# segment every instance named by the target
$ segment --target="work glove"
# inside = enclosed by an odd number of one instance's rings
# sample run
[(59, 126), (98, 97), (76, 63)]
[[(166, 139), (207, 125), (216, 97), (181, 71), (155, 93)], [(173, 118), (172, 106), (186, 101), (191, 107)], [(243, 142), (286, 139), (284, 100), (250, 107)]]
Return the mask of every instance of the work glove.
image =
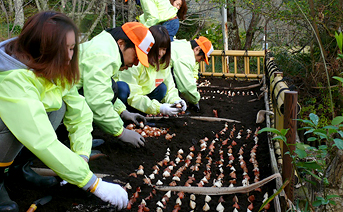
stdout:
[(101, 179), (102, 178), (97, 178), (97, 181), (93, 184), (95, 184), (91, 191), (94, 195), (98, 197), (105, 202), (109, 202), (111, 204), (116, 206), (120, 210), (127, 207), (128, 203), (128, 194), (120, 185), (106, 182)]
[(138, 113), (132, 113), (126, 110), (124, 110), (120, 115), (121, 119), (127, 122), (133, 122), (134, 124), (139, 125), (139, 121), (140, 123), (141, 121), (145, 124), (144, 125), (146, 124), (146, 120), (144, 116), (143, 116)]
[(175, 105), (170, 104), (166, 103), (162, 104), (161, 104), (160, 108), (160, 112), (165, 115), (168, 115), (173, 116), (171, 115), (176, 115), (183, 110), (181, 109), (183, 108), (176, 108)]
[(195, 104), (189, 104), (189, 109), (190, 109), (196, 112), (200, 112), (200, 107), (199, 102)]
[(122, 134), (117, 138), (120, 140), (124, 142), (130, 143), (131, 144), (136, 147), (144, 146), (145, 139), (138, 133), (132, 130), (127, 130), (129, 129), (124, 128)]
[(187, 105), (185, 101), (181, 99), (182, 100), (175, 101), (174, 104), (175, 105), (179, 103), (180, 104), (181, 104), (182, 111), (186, 111), (187, 107)]

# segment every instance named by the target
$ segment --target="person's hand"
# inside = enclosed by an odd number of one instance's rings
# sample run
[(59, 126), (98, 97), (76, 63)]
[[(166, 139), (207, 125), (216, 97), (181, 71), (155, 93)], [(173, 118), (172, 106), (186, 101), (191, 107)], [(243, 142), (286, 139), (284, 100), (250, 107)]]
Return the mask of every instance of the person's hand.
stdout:
[(111, 204), (116, 206), (120, 210), (127, 207), (129, 199), (128, 198), (128, 194), (120, 185), (106, 182), (104, 180), (103, 182), (101, 178), (98, 178), (96, 182), (93, 184), (95, 184), (91, 191), (94, 195), (98, 197), (105, 202), (109, 202)]
[(182, 100), (175, 101), (174, 105), (179, 104), (181, 105), (182, 111), (186, 111), (187, 107), (187, 105), (185, 101), (181, 99)]
[(146, 120), (145, 117), (138, 113), (132, 113), (126, 110), (124, 110), (120, 115), (121, 119), (128, 122), (132, 122), (137, 125), (139, 125), (140, 122), (144, 122), (142, 123), (146, 124)]
[(196, 112), (200, 112), (200, 107), (199, 102), (195, 104), (189, 104), (189, 109), (190, 109)]
[(160, 112), (165, 115), (168, 115), (173, 116), (171, 115), (176, 115), (183, 110), (181, 109), (183, 108), (176, 108), (175, 105), (170, 104), (166, 103), (162, 104), (161, 104), (160, 108)]
[(139, 148), (140, 146), (144, 146), (145, 139), (138, 133), (132, 130), (129, 130), (124, 128), (122, 134), (117, 138), (120, 140), (124, 142), (130, 143), (130, 144), (134, 145), (134, 146)]

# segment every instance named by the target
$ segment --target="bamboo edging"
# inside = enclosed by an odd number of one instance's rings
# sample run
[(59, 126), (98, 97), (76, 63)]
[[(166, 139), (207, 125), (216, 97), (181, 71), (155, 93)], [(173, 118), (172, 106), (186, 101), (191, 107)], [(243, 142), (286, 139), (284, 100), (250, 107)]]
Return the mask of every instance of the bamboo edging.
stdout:
[(250, 86), (238, 87), (231, 87), (233, 88), (229, 87), (213, 86), (214, 85), (202, 86), (196, 86), (199, 88), (217, 88), (229, 90), (245, 90), (255, 88), (261, 86), (261, 83), (257, 83), (259, 84), (248, 85)]
[(230, 122), (241, 123), (241, 122), (236, 120), (224, 118), (214, 117), (208, 117), (194, 116), (190, 116), (191, 119), (193, 119), (205, 121), (223, 121)]
[[(224, 121), (228, 122), (241, 123), (241, 122), (236, 120), (224, 118), (210, 117), (194, 116), (174, 116), (171, 118), (183, 118), (188, 117), (192, 119), (200, 120), (205, 121)], [(164, 117), (145, 117), (146, 120), (159, 120), (163, 118), (165, 118), (167, 119), (171, 117), (162, 116)]]
[(278, 172), (258, 182), (251, 184), (247, 186), (233, 187), (197, 187), (193, 186), (189, 187), (183, 186), (152, 186), (156, 189), (162, 191), (182, 191), (188, 193), (198, 194), (203, 195), (222, 195), (238, 193), (247, 193), (256, 189), (262, 186), (275, 179), (276, 178), (281, 178), (281, 176)]

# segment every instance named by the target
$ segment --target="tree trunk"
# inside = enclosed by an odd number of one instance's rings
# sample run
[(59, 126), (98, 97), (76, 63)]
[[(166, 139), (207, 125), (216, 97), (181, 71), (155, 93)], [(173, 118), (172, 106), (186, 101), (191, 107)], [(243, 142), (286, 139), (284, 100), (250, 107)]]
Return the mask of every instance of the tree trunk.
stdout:
[(260, 16), (254, 12), (252, 13), (252, 17), (248, 28), (246, 32), (246, 41), (243, 49), (248, 50), (251, 48), (253, 39), (254, 37), (256, 26), (257, 26), (259, 22)]
[(38, 11), (42, 11), (42, 9), (38, 0), (35, 0), (35, 1)]
[(134, 8), (135, 6), (132, 1), (128, 1), (128, 22), (131, 22), (135, 20), (135, 13)]
[(61, 0), (61, 6), (60, 10), (63, 14), (66, 6), (66, 0)]
[(1, 0), (1, 6), (0, 4), (1, 8), (1, 9), (4, 13), (6, 17), (7, 27), (7, 34), (8, 38), (10, 38), (9, 23), (8, 13), (7, 12), (3, 1)]
[(8, 15), (11, 16), (12, 16), (13, 12), (14, 12), (13, 5), (13, 0), (9, 0), (7, 1), (8, 3), (8, 7), (9, 11), (8, 9)]
[(342, 179), (343, 173), (343, 150), (338, 150), (332, 162), (328, 168), (327, 173), (328, 180), (330, 183), (332, 187), (341, 187), (343, 183)]
[(105, 12), (107, 4), (106, 0), (105, 2), (104, 0), (102, 3), (102, 6), (100, 10), (101, 10), (99, 15), (96, 20), (95, 20), (90, 28), (86, 34), (87, 35), (83, 38), (86, 39), (87, 39), (91, 33), (92, 33), (99, 22), (103, 16)]
[[(24, 25), (24, 15), (23, 4), (23, 0), (14, 0), (15, 12), (15, 20), (13, 26), (13, 27), (15, 26), (20, 26), (22, 28)], [(13, 30), (15, 28), (11, 29)]]
[(76, 0), (72, 0), (72, 8), (71, 15), (71, 19), (75, 20), (75, 14), (76, 4)]
[(49, 10), (48, 3), (47, 5), (47, 0), (40, 0), (41, 4), (43, 10), (45, 11)]
[[(239, 35), (239, 30), (237, 20), (237, 13), (235, 3), (235, 1), (233, 1), (233, 5), (229, 5), (229, 3), (227, 0), (227, 17), (228, 25), (227, 23), (228, 31), (228, 48), (233, 50), (237, 50), (241, 49), (241, 43)], [(232, 8), (231, 10), (228, 8)]]
[(116, 7), (115, 2), (116, 4), (115, 0), (112, 0), (112, 6), (113, 12), (112, 21), (113, 23), (112, 24), (113, 26), (111, 27), (115, 28), (116, 26)]

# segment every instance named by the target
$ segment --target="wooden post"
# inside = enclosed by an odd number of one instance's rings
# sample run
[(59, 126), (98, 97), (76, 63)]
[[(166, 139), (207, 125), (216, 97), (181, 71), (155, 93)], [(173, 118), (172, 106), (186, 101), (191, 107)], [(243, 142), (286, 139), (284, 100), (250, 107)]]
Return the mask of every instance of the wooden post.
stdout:
[[(285, 153), (289, 150), (290, 154), (294, 154), (296, 140), (297, 124), (296, 117), (297, 119), (297, 100), (298, 94), (294, 91), (286, 91), (285, 94), (284, 105), (285, 103), (284, 120), (284, 129), (289, 129), (286, 135), (288, 148), (285, 143), (283, 144)], [(282, 174), (284, 180), (289, 179), (290, 183), (286, 186), (285, 191), (287, 196), (290, 201), (294, 202), (294, 171), (292, 162), (292, 158), (287, 154), (286, 156), (283, 152), (283, 161)]]

